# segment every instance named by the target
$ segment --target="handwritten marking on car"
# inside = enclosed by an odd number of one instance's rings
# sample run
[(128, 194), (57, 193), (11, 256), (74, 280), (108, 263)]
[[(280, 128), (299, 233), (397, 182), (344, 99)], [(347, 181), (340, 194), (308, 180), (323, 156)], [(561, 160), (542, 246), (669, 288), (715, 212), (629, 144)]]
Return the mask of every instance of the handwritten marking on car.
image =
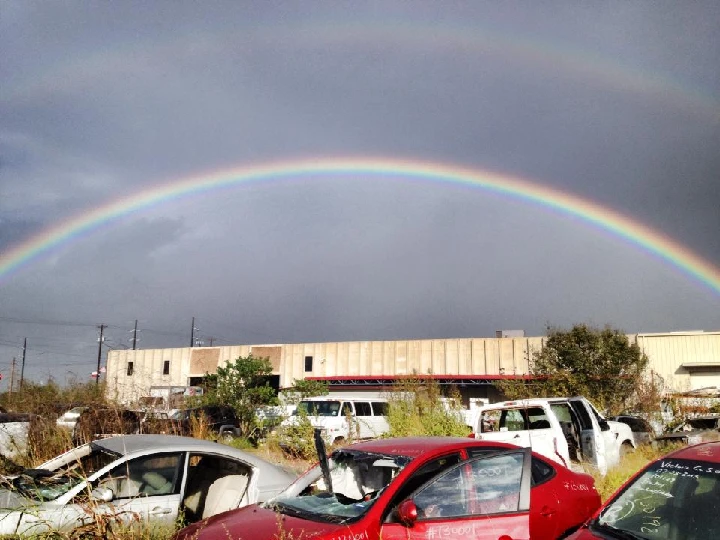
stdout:
[(334, 536), (329, 540), (369, 540), (368, 531), (363, 531), (359, 533), (351, 533)]
[(476, 537), (475, 525), (473, 522), (468, 524), (461, 524), (434, 526), (428, 527), (426, 534), (426, 538), (430, 540), (448, 538)]
[(563, 485), (566, 489), (573, 491), (589, 491), (591, 490), (590, 486), (589, 486), (585, 484), (573, 482), (564, 482)]

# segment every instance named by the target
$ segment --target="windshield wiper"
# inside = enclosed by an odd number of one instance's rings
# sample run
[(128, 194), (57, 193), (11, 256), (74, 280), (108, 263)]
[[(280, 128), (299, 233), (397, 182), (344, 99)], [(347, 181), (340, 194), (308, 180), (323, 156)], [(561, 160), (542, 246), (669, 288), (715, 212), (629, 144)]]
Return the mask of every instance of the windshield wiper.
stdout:
[(602, 523), (597, 520), (590, 524), (590, 529), (596, 530), (605, 533), (611, 537), (623, 540), (649, 540), (648, 538), (633, 532), (622, 529), (620, 529), (606, 523)]

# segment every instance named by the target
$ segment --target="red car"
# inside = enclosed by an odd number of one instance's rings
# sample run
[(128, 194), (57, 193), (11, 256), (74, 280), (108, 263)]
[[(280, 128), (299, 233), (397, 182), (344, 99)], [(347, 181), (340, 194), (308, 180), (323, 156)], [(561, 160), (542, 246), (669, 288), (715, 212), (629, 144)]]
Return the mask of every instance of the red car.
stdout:
[(230, 511), (193, 525), (177, 533), (176, 540), (206, 540), (220, 538), (239, 540), (274, 540), (278, 538), (329, 540), (487, 539), (555, 539), (579, 527), (601, 504), (592, 476), (574, 472), (528, 449), (508, 444), (464, 438), (419, 437), (373, 440), (338, 449), (307, 472), (278, 496), (267, 503)]
[(720, 442), (709, 442), (685, 448), (671, 453), (649, 464), (623, 485), (593, 517), (590, 521), (569, 538), (575, 540), (613, 539), (650, 540), (707, 540), (720, 538)]

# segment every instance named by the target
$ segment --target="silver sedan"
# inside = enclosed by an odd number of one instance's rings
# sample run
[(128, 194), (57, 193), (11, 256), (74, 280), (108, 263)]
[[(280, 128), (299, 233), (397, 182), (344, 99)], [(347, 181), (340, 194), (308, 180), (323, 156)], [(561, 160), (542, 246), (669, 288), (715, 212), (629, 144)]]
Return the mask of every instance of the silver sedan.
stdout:
[(27, 469), (17, 476), (3, 478), (0, 490), (0, 534), (34, 535), (47, 531), (67, 531), (81, 527), (100, 530), (112, 524), (152, 523), (174, 525), (180, 516), (184, 522), (191, 523), (228, 510), (267, 500), (281, 491), (295, 479), (294, 475), (249, 453), (221, 444), (192, 438), (167, 435), (127, 435), (98, 440), (71, 450), (33, 469)]

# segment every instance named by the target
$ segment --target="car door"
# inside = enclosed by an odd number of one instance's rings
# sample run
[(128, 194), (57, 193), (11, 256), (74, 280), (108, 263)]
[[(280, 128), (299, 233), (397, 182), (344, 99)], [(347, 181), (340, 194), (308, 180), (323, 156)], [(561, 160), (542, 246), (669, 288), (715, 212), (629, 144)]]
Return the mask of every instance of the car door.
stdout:
[[(477, 457), (456, 465), (427, 482), (398, 506), (397, 519), (383, 524), (380, 537), (384, 540), (410, 540), (450, 538), (462, 538), (476, 540), (494, 540), (505, 537), (516, 540), (530, 538), (531, 450), (526, 448)], [(408, 516), (415, 516), (409, 520), (403, 519)]]
[(178, 516), (181, 498), (182, 474), (185, 456), (182, 452), (151, 454), (127, 460), (96, 480), (93, 487), (110, 489), (113, 493), (112, 502), (96, 504), (94, 511), (99, 515), (103, 515), (128, 523), (135, 522), (161, 524), (174, 524)]
[[(530, 514), (530, 528), (533, 540), (551, 540), (556, 538), (563, 532), (560, 518), (562, 511), (559, 498), (556, 489), (550, 481), (556, 474), (554, 467), (551, 463), (533, 455), (531, 459), (531, 496), (532, 502)], [(490, 455), (498, 450), (486, 447), (468, 448), (468, 455), (471, 458)]]
[(606, 443), (600, 426), (596, 418), (588, 409), (585, 403), (580, 399), (570, 399), (568, 402), (581, 428), (580, 438), (581, 442), (581, 449), (584, 460), (588, 461), (594, 465), (603, 475), (607, 473)]

